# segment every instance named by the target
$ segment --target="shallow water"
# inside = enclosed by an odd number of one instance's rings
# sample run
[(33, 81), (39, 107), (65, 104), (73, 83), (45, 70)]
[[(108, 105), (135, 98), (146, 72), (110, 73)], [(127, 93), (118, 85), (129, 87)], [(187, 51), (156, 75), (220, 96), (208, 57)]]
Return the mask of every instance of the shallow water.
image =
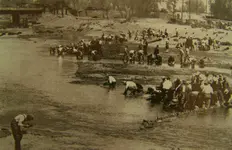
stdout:
[[(227, 149), (231, 148), (232, 144), (230, 140), (232, 136), (232, 125), (231, 110), (219, 109), (209, 113), (198, 115), (190, 115), (186, 117), (177, 119), (172, 122), (162, 124), (154, 129), (146, 131), (139, 131), (140, 122), (144, 119), (154, 119), (158, 116), (164, 115), (159, 106), (151, 108), (149, 104), (142, 98), (132, 99), (125, 99), (122, 93), (124, 87), (119, 87), (114, 91), (109, 91), (97, 85), (85, 85), (69, 84), (74, 80), (74, 73), (79, 68), (74, 57), (62, 57), (49, 56), (47, 52), (45, 53), (43, 47), (44, 43), (20, 40), (15, 38), (2, 38), (0, 41), (0, 94), (0, 124), (7, 126), (12, 118), (19, 113), (33, 113), (36, 117), (34, 130), (35, 128), (40, 134), (45, 135), (47, 130), (51, 130), (55, 132), (63, 131), (70, 132), (79, 138), (87, 138), (94, 137), (97, 139), (85, 140), (85, 147), (91, 146), (96, 149), (137, 149), (139, 150), (156, 148), (157, 149), (169, 149), (177, 147), (185, 149)], [(72, 145), (69, 143), (65, 143), (66, 139), (59, 139), (58, 141), (63, 142), (63, 145)], [(36, 145), (31, 145), (29, 149), (38, 149)], [(45, 147), (42, 149), (50, 149)]]

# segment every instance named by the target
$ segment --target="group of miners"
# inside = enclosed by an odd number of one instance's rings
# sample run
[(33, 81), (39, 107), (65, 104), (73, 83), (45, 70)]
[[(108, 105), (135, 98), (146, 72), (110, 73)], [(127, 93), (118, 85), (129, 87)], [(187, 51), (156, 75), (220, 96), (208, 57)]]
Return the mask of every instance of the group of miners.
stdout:
[[(163, 56), (160, 55), (160, 48), (159, 43), (154, 49), (154, 53), (149, 53), (148, 50), (149, 44), (148, 39), (154, 37), (158, 38), (157, 42), (158, 41), (165, 41), (165, 51), (168, 55), (170, 48), (170, 39), (173, 38), (177, 43), (176, 47), (179, 52), (179, 62), (181, 67), (190, 67), (194, 69), (197, 63), (201, 69), (205, 67), (205, 58), (197, 59), (189, 55), (192, 51), (201, 50), (210, 50), (212, 46), (215, 50), (220, 47), (220, 41), (215, 39), (218, 38), (218, 34), (215, 34), (215, 38), (209, 37), (208, 34), (202, 39), (197, 38), (193, 38), (195, 33), (193, 31), (192, 36), (186, 31), (185, 36), (181, 37), (177, 28), (175, 30), (175, 34), (171, 37), (167, 29), (163, 30), (159, 30), (157, 31), (149, 28), (141, 31), (131, 32), (133, 31), (128, 30), (128, 35), (121, 33), (120, 35), (114, 34), (105, 35), (104, 32), (100, 38), (96, 38), (90, 41), (81, 40), (77, 44), (73, 44), (55, 47), (50, 47), (50, 53), (53, 54), (57, 53), (58, 56), (65, 53), (74, 54), (77, 59), (83, 59), (83, 55), (88, 55), (88, 58), (96, 61), (104, 57), (103, 54), (103, 48), (106, 44), (110, 44), (115, 43), (121, 45), (120, 47), (124, 49), (122, 59), (124, 64), (135, 64), (136, 61), (140, 64), (147, 62), (147, 65), (154, 65), (159, 66), (163, 64)], [(134, 40), (138, 41), (138, 49), (130, 49), (125, 42), (133, 38), (134, 33)], [(172, 67), (176, 65), (176, 57), (172, 56), (168, 56), (167, 64)]]
[[(160, 46), (158, 45), (154, 48), (154, 52), (152, 53), (148, 53), (148, 43), (147, 39), (151, 36), (155, 36), (159, 38), (157, 41), (164, 41), (165, 43), (165, 52), (169, 54), (170, 46), (170, 34), (169, 34), (167, 29), (166, 28), (163, 32), (162, 30), (157, 31), (157, 34), (155, 34), (155, 31), (150, 28), (141, 32), (141, 38), (139, 39), (138, 36), (138, 31), (136, 31), (135, 38), (134, 40), (139, 40), (139, 45), (137, 50), (129, 50), (128, 46), (125, 46), (124, 50), (123, 61), (125, 63), (129, 63), (134, 64), (137, 60), (139, 64), (143, 64), (145, 61), (145, 57), (148, 65), (153, 65), (154, 63), (158, 66), (162, 65), (163, 58), (160, 54)], [(220, 44), (220, 42), (210, 37), (208, 37), (208, 33), (205, 38), (194, 41), (194, 39), (192, 36), (188, 36), (188, 32), (185, 33), (185, 37), (180, 37), (180, 35), (178, 30), (176, 27), (175, 31), (175, 35), (172, 37), (177, 39), (176, 43), (177, 42), (176, 48), (178, 49), (179, 53), (180, 66), (183, 67), (190, 67), (190, 65), (193, 70), (194, 69), (197, 62), (200, 68), (204, 68), (205, 66), (205, 57), (197, 60), (197, 59), (191, 56), (190, 57), (190, 52), (198, 50), (210, 50), (210, 47), (213, 47), (214, 49), (219, 48)], [(168, 59), (168, 65), (170, 66), (174, 66), (176, 62), (175, 57), (173, 56), (169, 56)], [(129, 30), (128, 35), (130, 37), (132, 36), (130, 31)], [(184, 38), (186, 40), (180, 40)], [(196, 33), (192, 33), (193, 35)], [(217, 34), (216, 37), (218, 36)]]
[[(183, 80), (177, 79), (173, 82), (171, 81), (170, 77), (163, 77), (161, 82), (159, 86), (148, 87), (146, 94), (149, 94), (155, 98), (153, 100), (157, 101), (162, 102), (165, 108), (171, 108), (170, 106), (176, 105), (178, 108), (182, 108), (182, 110), (186, 108), (185, 106), (190, 100), (189, 94), (193, 94), (194, 92), (198, 92), (196, 98), (193, 104), (194, 108), (200, 107), (206, 109), (210, 108), (210, 107), (215, 105), (220, 106), (227, 106), (231, 104), (231, 92), (229, 83), (226, 77), (221, 74), (219, 75), (213, 74), (207, 73), (209, 72), (204, 73), (196, 72), (191, 77), (190, 81)], [(33, 115), (27, 114), (18, 114), (11, 122), (11, 128), (12, 132), (15, 142), (15, 150), (21, 150), (21, 142), (23, 135), (29, 127), (34, 126), (29, 122), (34, 119)], [(135, 95), (139, 93), (144, 94), (144, 89), (142, 85), (133, 81), (123, 81), (125, 86), (124, 95), (128, 97), (128, 91), (130, 95)], [(109, 89), (115, 89), (117, 84), (117, 80), (111, 75), (107, 75), (107, 84), (109, 85)], [(199, 99), (201, 99), (201, 103), (199, 106)]]
[(77, 60), (82, 59), (83, 59), (84, 55), (88, 55), (89, 60), (91, 57), (93, 60), (97, 60), (97, 56), (102, 57), (103, 55), (102, 49), (103, 43), (104, 42), (100, 39), (93, 39), (93, 40), (86, 42), (88, 41), (81, 40), (76, 44), (77, 43), (72, 43), (68, 45), (61, 45), (53, 47), (50, 47), (50, 54), (53, 55), (57, 54), (57, 56), (62, 56), (66, 54), (72, 54), (76, 56)]
[[(150, 94), (149, 101), (158, 103), (162, 102), (164, 107), (165, 108), (170, 108), (171, 105), (175, 105), (177, 107), (182, 110), (189, 109), (202, 108), (207, 109), (214, 106), (227, 106), (230, 104), (231, 92), (229, 84), (226, 77), (222, 75), (211, 74), (207, 72), (205, 73), (195, 72), (191, 77), (190, 81), (182, 80), (182, 81), (178, 78), (172, 82), (170, 77), (163, 77), (161, 82), (159, 86), (155, 86), (147, 88), (146, 94)], [(138, 94), (143, 94), (145, 93), (144, 89), (142, 85), (136, 82), (132, 81), (124, 81), (125, 86), (124, 95), (128, 96), (128, 92), (130, 92), (129, 94), (135, 96)], [(112, 76), (106, 76), (108, 77), (107, 81), (110, 89), (116, 88), (116, 79)], [(190, 107), (185, 106), (189, 103), (192, 103)], [(192, 99), (191, 96), (194, 96), (195, 93), (195, 99)]]

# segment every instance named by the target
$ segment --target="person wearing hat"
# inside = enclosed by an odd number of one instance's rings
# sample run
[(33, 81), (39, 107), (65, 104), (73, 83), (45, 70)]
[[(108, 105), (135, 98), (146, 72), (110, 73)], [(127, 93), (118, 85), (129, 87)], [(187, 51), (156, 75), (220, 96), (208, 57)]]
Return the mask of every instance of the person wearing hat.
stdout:
[(223, 89), (222, 87), (223, 96), (223, 100), (225, 100), (221, 102), (221, 106), (225, 101), (227, 103), (229, 101), (231, 93), (230, 88), (230, 86), (228, 82), (226, 77), (223, 77), (223, 83), (222, 81)]
[(186, 64), (187, 60), (189, 60), (190, 56), (190, 52), (189, 48), (186, 48), (185, 51), (185, 56), (184, 61)]
[(196, 84), (200, 84), (200, 77), (201, 73), (198, 71), (193, 75), (193, 79)]
[(201, 92), (203, 96), (203, 108), (208, 109), (210, 107), (212, 95), (213, 93), (213, 89), (209, 83), (210, 82), (204, 82), (204, 85), (202, 87), (202, 91)]
[[(169, 103), (171, 100), (171, 90), (173, 86), (173, 85), (169, 77), (166, 77), (166, 78), (162, 85), (162, 91), (163, 89), (162, 93), (163, 95), (162, 96), (164, 100), (164, 105), (170, 104)], [(167, 96), (165, 99), (166, 94)]]
[(179, 37), (179, 33), (177, 28), (175, 28), (175, 33), (176, 31), (175, 37)]
[(225, 89), (224, 88), (224, 83), (223, 76), (224, 75), (220, 74), (218, 80), (218, 93), (217, 91), (218, 95), (218, 101), (219, 99), (221, 106), (223, 104), (224, 100), (224, 94), (223, 94)]
[(229, 84), (226, 77), (223, 77), (223, 91), (230, 88)]
[(191, 82), (193, 86), (193, 91), (200, 91), (200, 88), (199, 90), (200, 86), (200, 82), (201, 84), (200, 78), (200, 74), (201, 74), (199, 71), (197, 72), (192, 75)]
[(196, 58), (192, 57), (190, 57), (189, 60), (191, 64), (191, 69), (195, 69), (196, 62), (197, 62)]
[(23, 135), (23, 129), (26, 128), (32, 127), (32, 126), (29, 122), (33, 120), (35, 118), (32, 115), (28, 114), (20, 114), (16, 116), (11, 122), (11, 128), (12, 132), (15, 142), (15, 150), (21, 150), (21, 142)]
[(128, 30), (128, 38), (131, 39), (132, 38), (132, 34), (130, 30)]
[(167, 29), (165, 29), (164, 34), (167, 39), (169, 35)]
[(165, 44), (166, 52), (169, 52), (169, 38), (167, 38)]
[(144, 58), (145, 52), (143, 49), (138, 49), (137, 53), (138, 63), (140, 64), (144, 63), (145, 57)]
[(129, 53), (129, 60), (131, 64), (134, 64), (135, 62), (136, 51), (134, 50), (130, 50)]
[(188, 82), (185, 80), (183, 80), (181, 85), (179, 89), (180, 89), (179, 92), (179, 99), (178, 97), (179, 101), (179, 104), (180, 108), (184, 109), (184, 106), (185, 104), (188, 100), (188, 95), (192, 90), (192, 88), (190, 82)]
[(154, 56), (156, 57), (159, 53), (159, 45), (157, 45), (154, 50)]
[(148, 42), (145, 38), (143, 41), (143, 47), (144, 55), (147, 55), (148, 46)]
[(123, 62), (126, 63), (128, 63), (129, 59), (129, 52), (127, 44), (124, 48)]

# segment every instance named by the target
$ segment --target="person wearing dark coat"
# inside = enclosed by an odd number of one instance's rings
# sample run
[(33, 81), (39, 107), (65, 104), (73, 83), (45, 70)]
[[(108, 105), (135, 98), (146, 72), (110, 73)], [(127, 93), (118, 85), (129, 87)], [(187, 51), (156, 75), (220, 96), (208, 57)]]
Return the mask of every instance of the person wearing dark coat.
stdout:
[(159, 45), (157, 45), (154, 50), (154, 56), (157, 56), (159, 53)]
[(172, 56), (171, 55), (168, 59), (168, 65), (173, 67), (175, 64), (175, 58)]

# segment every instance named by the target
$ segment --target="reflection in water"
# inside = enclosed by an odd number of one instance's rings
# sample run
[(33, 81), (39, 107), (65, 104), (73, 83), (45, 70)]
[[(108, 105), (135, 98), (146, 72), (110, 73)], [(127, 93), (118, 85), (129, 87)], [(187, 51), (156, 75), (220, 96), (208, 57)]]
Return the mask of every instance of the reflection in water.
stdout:
[(231, 119), (232, 109), (230, 108), (226, 109), (224, 111), (224, 119), (227, 121), (231, 120), (232, 118)]

